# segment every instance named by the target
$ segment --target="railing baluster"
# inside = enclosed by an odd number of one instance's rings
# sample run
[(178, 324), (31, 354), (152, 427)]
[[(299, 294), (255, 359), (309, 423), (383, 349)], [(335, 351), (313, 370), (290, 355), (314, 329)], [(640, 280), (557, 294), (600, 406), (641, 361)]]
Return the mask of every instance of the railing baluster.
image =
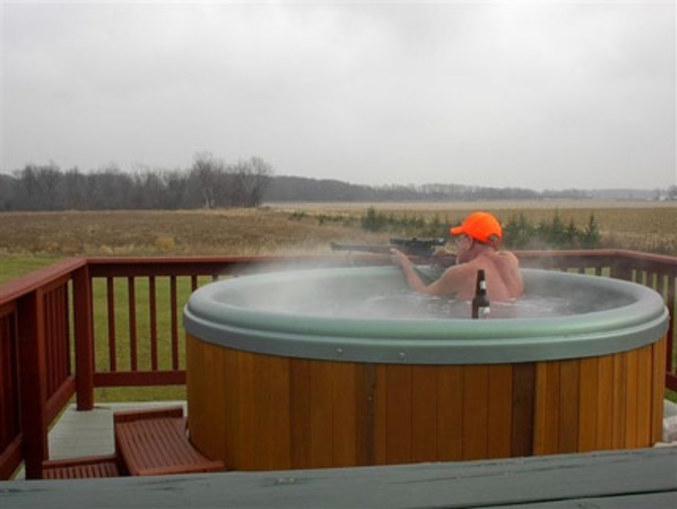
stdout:
[(108, 320), (108, 330), (109, 346), (108, 350), (109, 354), (109, 369), (113, 372), (117, 370), (116, 341), (115, 307), (114, 284), (114, 278), (109, 276), (107, 279), (107, 298)]
[(675, 280), (677, 276), (677, 271), (671, 269), (668, 273), (668, 281), (666, 301), (668, 310), (670, 315), (669, 327), (668, 328), (666, 346), (666, 369), (668, 373), (677, 374), (677, 367), (673, 363), (673, 355), (675, 339), (675, 323), (677, 319), (675, 315)]
[(136, 371), (138, 367), (137, 340), (136, 309), (135, 282), (135, 278), (131, 276), (127, 278), (128, 292), (129, 335), (130, 345), (130, 367), (131, 371)]
[(171, 323), (171, 345), (172, 365), (172, 369), (177, 370), (179, 369), (179, 359), (178, 336), (178, 320), (177, 297), (177, 283), (176, 276), (170, 276), (170, 299)]
[(151, 362), (151, 370), (156, 371), (158, 370), (158, 356), (157, 333), (157, 319), (156, 312), (157, 314), (156, 297), (156, 282), (154, 276), (149, 276), (149, 302), (150, 324), (150, 340)]
[(42, 290), (38, 289), (19, 299), (18, 307), (19, 365), (22, 435), (26, 475), (26, 479), (40, 479), (42, 472), (42, 461), (48, 457), (47, 425), (46, 363), (45, 352), (45, 308)]
[(89, 266), (85, 266), (75, 271), (73, 279), (74, 325), (75, 342), (76, 382), (77, 406), (78, 410), (91, 410), (94, 405), (94, 384), (93, 379), (95, 368), (93, 324), (93, 308), (92, 287), (89, 270)]

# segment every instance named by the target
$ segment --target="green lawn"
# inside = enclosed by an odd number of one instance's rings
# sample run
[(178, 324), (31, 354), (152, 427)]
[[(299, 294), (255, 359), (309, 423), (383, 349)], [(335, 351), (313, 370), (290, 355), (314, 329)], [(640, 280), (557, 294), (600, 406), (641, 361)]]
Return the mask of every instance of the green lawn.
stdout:
[(0, 255), (0, 284), (2, 284), (25, 275), (36, 270), (54, 263), (60, 259), (60, 257), (40, 257), (26, 256), (4, 255)]

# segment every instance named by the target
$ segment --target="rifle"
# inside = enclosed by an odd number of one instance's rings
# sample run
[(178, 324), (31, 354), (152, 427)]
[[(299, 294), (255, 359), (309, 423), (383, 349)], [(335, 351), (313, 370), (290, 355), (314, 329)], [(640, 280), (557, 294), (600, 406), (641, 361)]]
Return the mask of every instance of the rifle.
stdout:
[(430, 263), (446, 267), (454, 264), (456, 258), (454, 254), (448, 254), (433, 256), (436, 247), (440, 247), (445, 245), (445, 239), (441, 238), (421, 238), (413, 237), (411, 238), (390, 238), (390, 244), (342, 244), (334, 242), (330, 243), (332, 250), (339, 251), (349, 251), (366, 252), (384, 254), (390, 254), (391, 248), (396, 248), (409, 256), (425, 259)]

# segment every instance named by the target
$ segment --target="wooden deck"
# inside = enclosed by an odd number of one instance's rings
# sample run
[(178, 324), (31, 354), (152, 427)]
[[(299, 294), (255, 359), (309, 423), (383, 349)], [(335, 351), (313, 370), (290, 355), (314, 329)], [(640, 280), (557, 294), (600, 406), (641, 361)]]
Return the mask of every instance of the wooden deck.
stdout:
[[(82, 480), (25, 481), (19, 476), (11, 481), (0, 481), (0, 507), (17, 508), (61, 506), (76, 508), (103, 507), (337, 507), (484, 507), (517, 505), (523, 507), (557, 507), (644, 508), (677, 507), (677, 446), (625, 451), (535, 457), (488, 461), (429, 463), (380, 467), (262, 472), (233, 472), (136, 478), (132, 477)], [(183, 403), (165, 401), (149, 403), (103, 404), (88, 412), (78, 412), (70, 405), (50, 432), (51, 459), (88, 455), (110, 454), (114, 451), (113, 428), (113, 413), (120, 410), (159, 407)]]
[[(92, 411), (76, 412), (74, 404), (69, 405), (48, 434), (50, 459), (62, 459), (85, 456), (94, 456), (111, 454), (115, 452), (113, 417), (113, 412), (180, 405), (186, 406), (186, 401), (160, 401), (156, 402), (110, 403), (97, 404)], [(20, 480), (26, 478), (22, 467), (13, 478)]]
[(94, 507), (194, 508), (229, 507), (247, 508), (374, 507), (403, 508), (520, 506), (527, 507), (667, 508), (677, 506), (677, 447), (666, 447), (628, 451), (534, 457), (493, 461), (435, 463), (382, 467), (264, 472), (243, 472), (83, 480), (53, 481), (0, 481), (0, 506), (16, 508), (55, 507), (85, 508)]

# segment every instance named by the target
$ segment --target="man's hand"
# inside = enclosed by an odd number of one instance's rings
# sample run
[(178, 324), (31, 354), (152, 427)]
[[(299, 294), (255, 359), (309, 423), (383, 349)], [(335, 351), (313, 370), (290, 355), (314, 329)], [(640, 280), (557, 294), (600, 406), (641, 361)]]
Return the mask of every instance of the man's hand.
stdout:
[(411, 263), (407, 256), (401, 251), (395, 248), (391, 248), (390, 252), (391, 260), (395, 265), (402, 267)]

